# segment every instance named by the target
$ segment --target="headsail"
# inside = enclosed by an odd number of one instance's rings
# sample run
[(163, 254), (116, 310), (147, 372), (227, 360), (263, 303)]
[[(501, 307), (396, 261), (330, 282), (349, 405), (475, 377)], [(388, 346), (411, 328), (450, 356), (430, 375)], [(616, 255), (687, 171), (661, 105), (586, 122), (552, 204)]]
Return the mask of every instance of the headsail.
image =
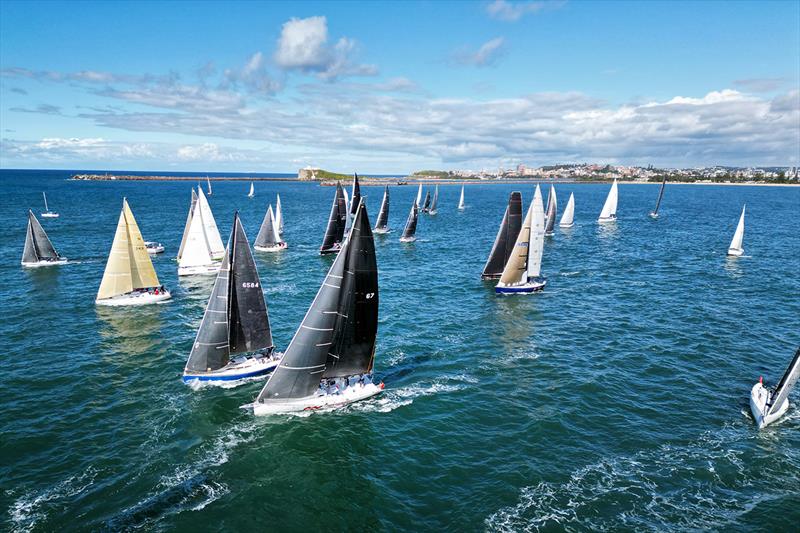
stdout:
[(376, 222), (375, 229), (383, 230), (387, 229), (388, 222), (389, 208), (389, 191), (388, 186), (385, 186), (384, 193), (380, 208)]
[(464, 197), (464, 186), (462, 185), (459, 202), (458, 207), (459, 210), (463, 210), (465, 208)]
[(35, 263), (44, 260), (56, 260), (60, 258), (43, 228), (31, 210), (29, 210), (25, 246), (24, 245), (22, 263)]
[(541, 273), (541, 264), (543, 252), (545, 231), (545, 219), (542, 196), (539, 186), (537, 184), (532, 205), (531, 233), (528, 254), (527, 276), (529, 279), (539, 277)]
[(800, 376), (800, 346), (796, 352), (786, 371), (772, 394), (768, 403), (769, 410), (767, 414), (771, 414), (778, 411), (783, 403), (786, 399)]
[(599, 219), (608, 219), (616, 217), (618, 198), (618, 189), (617, 180), (614, 179), (601, 212)]
[(746, 205), (744, 205), (742, 211), (739, 221), (729, 248), (729, 250), (738, 251), (743, 251), (744, 224)]
[(666, 181), (666, 174), (663, 178), (656, 204), (655, 208), (652, 213), (653, 215), (657, 215), (663, 195), (665, 187)]
[(342, 243), (345, 227), (347, 210), (343, 190), (340, 183), (337, 183), (328, 223), (322, 246), (320, 248), (320, 253), (327, 253), (336, 250), (335, 246)]
[(210, 246), (202, 216), (198, 212), (198, 206), (195, 202), (194, 209), (194, 213), (191, 212), (187, 220), (187, 227), (184, 233), (184, 238), (180, 252), (180, 257), (178, 261), (179, 267), (185, 269), (202, 266), (214, 265), (214, 259), (211, 252)]
[(545, 233), (548, 235), (552, 234), (554, 229), (555, 220), (557, 216), (557, 198), (554, 186), (551, 183), (548, 197), (548, 201), (546, 215), (546, 224)]
[(482, 274), (482, 279), (495, 279), (500, 277), (507, 261), (520, 230), (522, 222), (522, 206), (521, 193), (516, 191), (511, 193), (508, 204), (490, 254)]
[(275, 218), (277, 230), (279, 234), (282, 234), (284, 230), (284, 221), (282, 212), (282, 208), (281, 199), (279, 194), (277, 194), (276, 208), (275, 213)]
[(412, 206), (408, 216), (407, 220), (401, 239), (407, 239), (415, 235), (418, 219), (418, 209), (416, 201)]
[(419, 184), (418, 190), (415, 203), (419, 209), (421, 207), (422, 195), (422, 184)]
[(259, 231), (254, 242), (254, 246), (261, 247), (271, 247), (280, 243), (281, 241), (278, 235), (277, 224), (271, 205), (270, 205), (266, 213)]
[(361, 196), (360, 191), (360, 187), (357, 174), (354, 174), (354, 177), (352, 187), (352, 192), (350, 200), (350, 207), (349, 214), (354, 215), (358, 207), (360, 200)]
[(361, 373), (371, 370), (377, 329), (378, 284), (373, 239), (365, 206), (361, 201), (351, 232), (342, 250), (336, 258), (280, 363), (257, 398), (256, 402), (280, 401), (287, 399), (307, 397), (316, 392), (323, 375), (341, 375), (345, 372)]
[(574, 193), (571, 193), (560, 222), (559, 225), (562, 227), (569, 227), (573, 225), (574, 221)]
[(190, 208), (188, 213), (183, 235), (182, 238), (177, 257), (179, 262), (183, 254), (187, 238), (190, 228), (191, 224), (194, 214), (195, 207), (197, 203), (197, 195), (194, 188), (192, 186)]
[(224, 254), (225, 248), (223, 243), (214, 217), (209, 204), (202, 190), (199, 186), (197, 192), (197, 203), (199, 210), (195, 212), (195, 217), (199, 212), (205, 231), (206, 238), (208, 242), (212, 257), (219, 260)]
[(436, 214), (437, 210), (438, 196), (438, 183), (435, 187), (435, 188), (429, 211), (430, 214)]

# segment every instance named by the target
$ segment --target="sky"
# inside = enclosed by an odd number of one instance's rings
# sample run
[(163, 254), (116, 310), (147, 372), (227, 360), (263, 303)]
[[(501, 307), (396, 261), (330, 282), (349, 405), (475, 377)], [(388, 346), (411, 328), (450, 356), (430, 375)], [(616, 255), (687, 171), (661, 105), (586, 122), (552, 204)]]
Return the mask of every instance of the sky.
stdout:
[(293, 172), (308, 165), (342, 172), (405, 173), (423, 169), (491, 169), (582, 162), (670, 167), (711, 166), (784, 166), (800, 164), (800, 1), (746, 2), (459, 1), (407, 2), (45, 2), (0, 0), (0, 168), (105, 169), (228, 172)]

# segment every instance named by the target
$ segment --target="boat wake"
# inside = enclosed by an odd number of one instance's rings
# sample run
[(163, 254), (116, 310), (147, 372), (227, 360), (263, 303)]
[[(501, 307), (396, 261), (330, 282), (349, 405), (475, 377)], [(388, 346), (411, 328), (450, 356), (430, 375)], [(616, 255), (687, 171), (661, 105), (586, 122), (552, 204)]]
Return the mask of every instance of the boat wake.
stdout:
[(580, 275), (582, 273), (579, 271), (570, 271), (568, 272), (563, 272), (559, 273), (560, 276), (565, 277), (571, 277)]
[(245, 384), (259, 381), (263, 382), (269, 377), (269, 373), (264, 375), (248, 377), (235, 380), (225, 381), (218, 380), (214, 381), (202, 381), (198, 379), (193, 379), (185, 382), (193, 391), (197, 391), (205, 389), (231, 389), (236, 388)]

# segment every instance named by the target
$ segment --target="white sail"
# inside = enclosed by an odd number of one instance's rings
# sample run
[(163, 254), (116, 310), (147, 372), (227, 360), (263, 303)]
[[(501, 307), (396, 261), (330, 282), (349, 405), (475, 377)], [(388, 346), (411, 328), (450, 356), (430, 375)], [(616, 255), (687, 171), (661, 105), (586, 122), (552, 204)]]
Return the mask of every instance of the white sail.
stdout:
[(281, 199), (279, 194), (277, 194), (277, 198), (275, 216), (275, 220), (278, 233), (282, 234), (284, 230), (284, 224), (282, 212), (282, 208)]
[(565, 210), (559, 223), (560, 227), (571, 227), (574, 222), (574, 195), (572, 192), (567, 203)]
[(463, 210), (465, 208), (464, 199), (464, 186), (462, 186), (460, 196), (458, 207), (459, 210)]
[(212, 190), (210, 180), (208, 176), (207, 177), (207, 193), (209, 196), (212, 195)]
[(211, 254), (214, 259), (220, 259), (224, 256), (225, 247), (222, 242), (221, 237), (209, 204), (201, 188), (198, 187), (198, 199), (197, 204), (199, 209), (195, 211), (195, 216), (199, 215), (202, 221)]
[(350, 221), (351, 223), (350, 214), (350, 207), (351, 207), (349, 195), (348, 194), (346, 188), (342, 188), (344, 194), (345, 204), (345, 212), (346, 216), (345, 221), (345, 233), (350, 227)]
[[(213, 266), (215, 262), (213, 258), (202, 217), (192, 214), (188, 223), (188, 229), (186, 237), (179, 261), (179, 268), (187, 269), (191, 267), (208, 266)], [(198, 210), (198, 204), (195, 204), (194, 210)]]
[(614, 181), (609, 192), (598, 220), (611, 220), (616, 218), (618, 199), (618, 187), (616, 178)]
[(529, 279), (539, 277), (541, 273), (541, 263), (544, 245), (545, 229), (544, 211), (543, 204), (542, 195), (538, 184), (537, 184), (532, 205), (532, 217), (531, 224), (530, 241), (528, 249), (527, 276)]
[(746, 206), (743, 206), (742, 212), (736, 229), (728, 251), (729, 255), (741, 255), (743, 251), (744, 223)]
[(252, 181), (251, 183), (249, 192), (247, 196), (251, 198), (254, 197), (254, 185)]
[(420, 184), (418, 188), (418, 194), (417, 192), (416, 202), (415, 202), (419, 210), (422, 199), (422, 184)]
[(49, 210), (48, 206), (45, 192), (42, 193), (43, 195), (45, 207), (45, 212), (49, 212)]
[(177, 259), (179, 262), (183, 252), (194, 213), (195, 207), (197, 203), (197, 195), (193, 186), (191, 192), (191, 197), (190, 208), (188, 213), (182, 238), (179, 248)]
[(269, 213), (271, 217), (272, 223), (272, 230), (274, 242), (279, 243), (283, 241), (280, 237), (280, 234), (278, 222), (274, 213), (273, 213), (270, 204), (269, 209)]

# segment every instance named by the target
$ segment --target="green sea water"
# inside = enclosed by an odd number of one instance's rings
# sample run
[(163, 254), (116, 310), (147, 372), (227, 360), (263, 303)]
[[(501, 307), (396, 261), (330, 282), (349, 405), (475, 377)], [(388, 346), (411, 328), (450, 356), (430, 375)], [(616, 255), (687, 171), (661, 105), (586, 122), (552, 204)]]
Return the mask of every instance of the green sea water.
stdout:
[[(69, 182), (69, 172), (0, 171), (1, 334), (6, 347), (0, 384), (0, 530), (19, 531), (559, 531), (797, 530), (800, 519), (800, 410), (793, 406), (783, 421), (758, 432), (748, 411), (749, 388), (761, 375), (774, 384), (800, 342), (800, 188), (667, 185), (659, 220), (648, 219), (659, 189), (654, 185), (620, 185), (619, 222), (601, 227), (595, 222), (609, 185), (557, 184), (560, 207), (575, 192), (575, 228), (557, 231), (545, 244), (543, 274), (550, 280), (543, 294), (497, 298), (490, 283), (479, 279), (511, 190), (521, 190), (526, 208), (534, 190), (530, 185), (468, 184), (465, 211), (456, 211), (460, 186), (441, 186), (438, 215), (421, 215), (415, 244), (397, 242), (417, 187), (391, 187), (390, 235), (376, 237), (381, 303), (375, 374), (387, 384), (383, 395), (335, 412), (256, 418), (238, 407), (253, 400), (263, 383), (192, 389), (180, 377), (214, 278), (177, 279), (175, 257), (187, 215), (191, 184), (176, 182)], [(268, 204), (281, 194), (289, 249), (281, 254), (255, 253), (278, 349), (285, 350), (333, 259), (318, 256), (334, 189), (307, 183), (256, 183), (255, 199), (247, 199), (247, 182), (215, 183), (210, 202), (225, 241), (237, 208), (252, 242)], [(146, 239), (164, 242), (167, 251), (153, 260), (160, 279), (174, 292), (170, 303), (136, 309), (103, 309), (93, 305), (124, 197), (128, 200)], [(58, 268), (27, 270), (20, 267), (27, 208), (42, 212), (41, 191), (61, 218), (41, 221), (56, 247), (71, 263)], [(731, 261), (725, 255), (743, 204), (747, 204), (745, 256)], [(373, 222), (381, 199), (381, 188), (363, 187)]]

